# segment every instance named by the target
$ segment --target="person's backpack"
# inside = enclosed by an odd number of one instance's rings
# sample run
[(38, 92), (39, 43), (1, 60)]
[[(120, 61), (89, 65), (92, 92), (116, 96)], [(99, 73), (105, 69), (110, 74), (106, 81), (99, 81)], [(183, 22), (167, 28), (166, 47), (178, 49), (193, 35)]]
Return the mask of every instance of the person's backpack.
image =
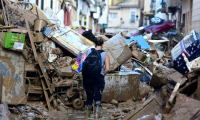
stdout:
[(88, 55), (83, 63), (82, 72), (83, 77), (87, 79), (97, 79), (99, 76), (101, 72), (103, 66), (102, 65), (101, 57), (101, 53), (105, 51), (101, 50), (98, 51), (93, 48), (91, 50), (91, 53)]

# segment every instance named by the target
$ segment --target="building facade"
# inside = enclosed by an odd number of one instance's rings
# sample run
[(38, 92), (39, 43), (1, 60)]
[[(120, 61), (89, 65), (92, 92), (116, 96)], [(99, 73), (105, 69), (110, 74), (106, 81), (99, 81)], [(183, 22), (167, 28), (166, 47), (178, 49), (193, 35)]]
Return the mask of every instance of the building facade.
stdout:
[(155, 17), (158, 17), (162, 19), (167, 19), (168, 17), (166, 13), (166, 8), (167, 2), (166, 4), (167, 0), (156, 0), (155, 7)]
[[(93, 33), (97, 32), (98, 28), (98, 25), (107, 25), (107, 21), (108, 11), (109, 0), (25, 0), (28, 2), (36, 4), (41, 10), (43, 10), (48, 7), (50, 7), (56, 15), (61, 10), (65, 11), (64, 12), (64, 17), (66, 17), (65, 7), (66, 5), (67, 10), (70, 9), (69, 16), (67, 14), (67, 19), (70, 19), (70, 24), (64, 25), (72, 27), (73, 24), (77, 25), (77, 23), (80, 28), (88, 29), (92, 29)], [(15, 1), (20, 1), (18, 0), (12, 0)], [(21, 1), (23, 0), (19, 0)], [(100, 19), (102, 20), (99, 20)]]
[(132, 33), (136, 31), (137, 31), (140, 23), (140, 18), (141, 12), (140, 7), (139, 0), (132, 0), (128, 2), (123, 2), (115, 6), (109, 6), (108, 23), (108, 25), (106, 29), (106, 33), (116, 33), (122, 31), (129, 31), (127, 32)]

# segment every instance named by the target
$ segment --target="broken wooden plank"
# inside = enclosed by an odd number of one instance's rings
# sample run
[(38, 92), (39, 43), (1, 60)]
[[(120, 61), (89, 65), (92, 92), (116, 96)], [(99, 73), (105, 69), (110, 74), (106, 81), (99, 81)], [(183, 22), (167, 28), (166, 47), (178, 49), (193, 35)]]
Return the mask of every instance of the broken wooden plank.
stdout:
[(4, 21), (6, 26), (8, 26), (8, 22), (6, 18), (5, 8), (3, 2), (3, 0), (1, 0), (1, 4), (3, 9)]
[(38, 61), (40, 68), (40, 69), (42, 73), (40, 76), (42, 75), (44, 78), (50, 92), (52, 95), (53, 92), (50, 86), (50, 83), (49, 78), (46, 72), (45, 73), (45, 68), (42, 61), (41, 57), (38, 57)]
[(26, 18), (25, 19), (26, 25), (28, 32), (31, 44), (32, 49), (34, 54), (35, 59), (37, 62), (37, 54), (35, 46), (33, 40), (33, 36), (30, 30), (29, 24)]
[(164, 102), (163, 101), (160, 97), (160, 96), (156, 94), (157, 95), (154, 95), (147, 99), (147, 101), (145, 101), (143, 105), (135, 110), (129, 115), (125, 118), (123, 119), (126, 120), (135, 120), (143, 116), (143, 115), (147, 115), (153, 113), (153, 112), (162, 113), (163, 111), (163, 106)]
[(43, 89), (45, 96), (47, 104), (49, 111), (52, 111), (52, 108), (50, 104), (48, 94), (46, 90), (45, 84), (43, 79), (41, 79), (41, 81)]
[(200, 71), (200, 69), (195, 69), (195, 70), (186, 74), (180, 78), (173, 91), (166, 105), (164, 110), (164, 114), (167, 114), (169, 111), (174, 99), (179, 88), (181, 84), (179, 83), (181, 83), (183, 79), (181, 79), (187, 76), (187, 75), (195, 72)]
[(25, 92), (27, 93), (28, 92), (28, 88), (30, 88), (29, 91), (30, 94), (44, 94), (43, 91), (42, 86), (36, 86), (31, 84), (29, 87), (26, 83), (25, 85)]
[[(167, 68), (169, 69), (165, 69), (163, 72), (167, 77), (176, 82), (178, 82), (179, 78), (181, 78), (183, 75), (179, 73), (179, 72), (172, 68)], [(181, 85), (185, 83), (187, 79), (185, 76), (183, 79), (182, 77), (182, 82), (180, 83)]]

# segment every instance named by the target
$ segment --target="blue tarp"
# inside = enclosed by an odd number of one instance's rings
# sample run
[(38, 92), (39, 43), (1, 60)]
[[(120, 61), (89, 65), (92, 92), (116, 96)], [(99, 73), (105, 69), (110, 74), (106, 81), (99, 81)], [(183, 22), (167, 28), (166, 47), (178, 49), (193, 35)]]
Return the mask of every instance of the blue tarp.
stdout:
[(150, 49), (151, 48), (147, 41), (145, 41), (144, 37), (141, 35), (133, 37), (131, 37), (131, 38), (126, 40), (126, 42), (127, 44), (131, 42), (136, 40), (139, 45), (140, 45), (141, 49)]

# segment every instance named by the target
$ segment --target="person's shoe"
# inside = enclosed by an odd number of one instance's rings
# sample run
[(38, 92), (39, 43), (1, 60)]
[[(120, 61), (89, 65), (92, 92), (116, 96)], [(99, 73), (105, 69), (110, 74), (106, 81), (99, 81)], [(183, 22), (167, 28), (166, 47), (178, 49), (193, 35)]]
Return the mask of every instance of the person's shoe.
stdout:
[(90, 115), (92, 109), (92, 105), (86, 105), (85, 108), (85, 119), (87, 119), (91, 116)]
[(102, 108), (100, 106), (96, 106), (95, 109), (95, 120), (99, 120), (97, 119), (101, 118), (101, 110)]

